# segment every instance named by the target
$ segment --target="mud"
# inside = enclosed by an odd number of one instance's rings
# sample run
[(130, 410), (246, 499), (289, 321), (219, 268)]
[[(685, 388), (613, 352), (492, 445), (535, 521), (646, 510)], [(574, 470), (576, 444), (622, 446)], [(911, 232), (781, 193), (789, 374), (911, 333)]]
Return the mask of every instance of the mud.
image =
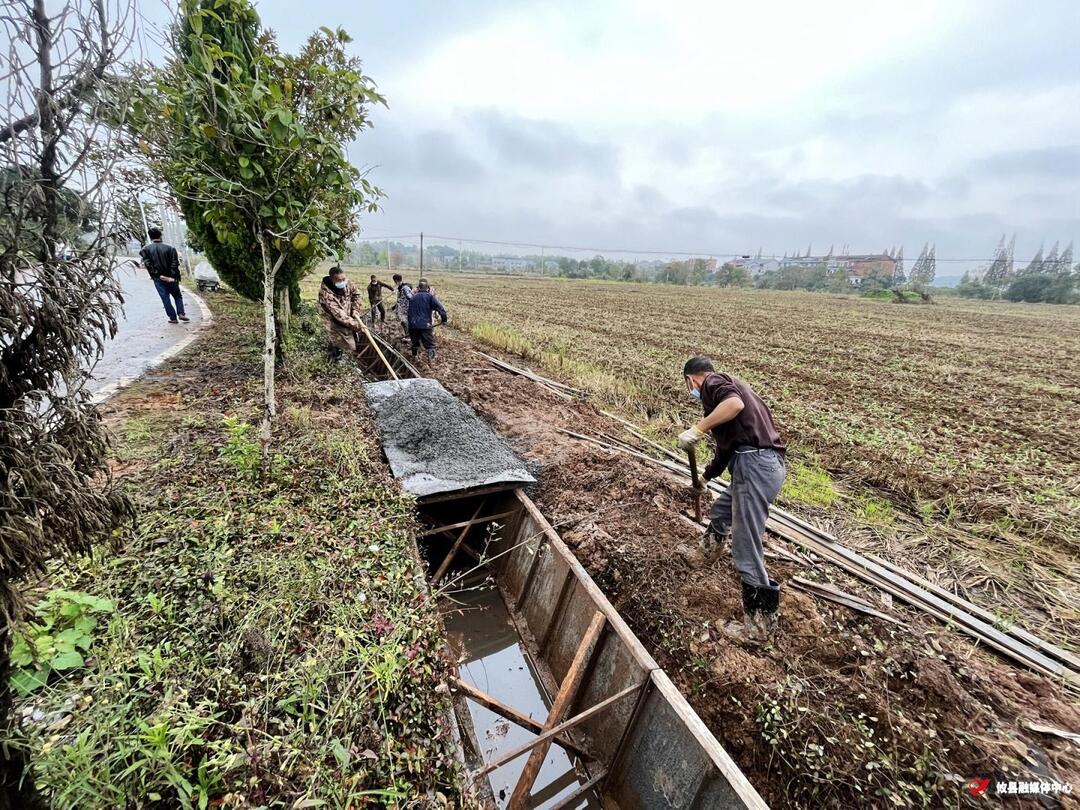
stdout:
[(468, 488), (500, 481), (532, 481), (522, 462), (507, 445), (472, 409), (450, 394), (434, 380), (416, 379), (397, 382), (372, 383), (364, 387), (376, 414), (376, 426), (395, 476), (402, 480), (407, 489), (417, 495)]
[[(1077, 702), (1047, 678), (1017, 669), (917, 611), (884, 602), (879, 594), (824, 562), (807, 569), (780, 559), (767, 559), (770, 574), (783, 582), (795, 574), (834, 583), (904, 620), (904, 627), (893, 626), (784, 587), (778, 644), (768, 649), (747, 649), (728, 641), (716, 627), (740, 614), (740, 589), (728, 559), (706, 562), (695, 549), (700, 530), (693, 526), (691, 494), (685, 483), (633, 459), (577, 442), (558, 432), (557, 427), (594, 435), (605, 432), (633, 441), (620, 427), (587, 404), (564, 401), (527, 379), (485, 370), (469, 339), (448, 330), (443, 333), (446, 360), (435, 372), (449, 390), (469, 403), (529, 461), (543, 463), (535, 498), (586, 568), (761, 793), (775, 807), (963, 806), (975, 801), (964, 792), (966, 781), (974, 777), (1080, 783), (1075, 745), (1061, 738), (1029, 732), (1027, 722), (1076, 731), (1080, 726)], [(994, 798), (1005, 806), (1078, 806), (1073, 797)]]

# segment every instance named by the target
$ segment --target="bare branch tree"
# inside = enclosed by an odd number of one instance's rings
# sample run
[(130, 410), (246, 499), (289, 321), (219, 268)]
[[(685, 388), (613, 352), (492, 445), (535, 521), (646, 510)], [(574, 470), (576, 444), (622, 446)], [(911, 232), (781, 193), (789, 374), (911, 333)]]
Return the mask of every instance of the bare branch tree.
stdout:
[[(11, 633), (20, 613), (19, 588), (28, 576), (43, 572), (53, 557), (84, 552), (132, 512), (128, 500), (111, 485), (106, 462), (107, 437), (85, 385), (90, 370), (116, 329), (120, 295), (113, 271), (112, 221), (117, 210), (103, 186), (112, 162), (110, 130), (101, 123), (123, 115), (123, 110), (104, 110), (108, 96), (100, 91), (113, 66), (130, 43), (131, 0), (68, 0), (51, 11), (44, 0), (0, 0), (0, 23), (9, 42), (0, 111), (0, 470), (0, 641), (0, 721), (9, 711), (8, 668)], [(15, 753), (0, 748), (0, 807), (27, 805), (29, 787)]]

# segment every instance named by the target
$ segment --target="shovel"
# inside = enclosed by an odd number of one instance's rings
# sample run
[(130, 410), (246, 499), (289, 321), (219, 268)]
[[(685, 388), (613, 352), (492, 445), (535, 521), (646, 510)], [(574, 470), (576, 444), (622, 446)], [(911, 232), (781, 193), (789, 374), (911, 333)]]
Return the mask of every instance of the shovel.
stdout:
[(703, 486), (698, 471), (696, 457), (696, 449), (688, 446), (687, 451), (688, 459), (694, 491), (694, 502), (695, 516), (698, 523), (702, 523), (702, 510), (701, 499)]

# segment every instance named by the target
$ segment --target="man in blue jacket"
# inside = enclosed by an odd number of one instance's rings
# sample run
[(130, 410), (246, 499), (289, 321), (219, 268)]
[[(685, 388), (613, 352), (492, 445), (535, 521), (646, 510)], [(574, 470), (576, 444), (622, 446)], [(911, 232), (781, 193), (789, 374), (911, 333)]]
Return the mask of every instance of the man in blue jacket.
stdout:
[(408, 324), (412, 358), (416, 360), (421, 343), (425, 348), (429, 361), (434, 361), (436, 357), (433, 317), (433, 313), (438, 313), (443, 324), (448, 321), (447, 311), (431, 290), (427, 279), (421, 278), (417, 285), (416, 291), (408, 301)]

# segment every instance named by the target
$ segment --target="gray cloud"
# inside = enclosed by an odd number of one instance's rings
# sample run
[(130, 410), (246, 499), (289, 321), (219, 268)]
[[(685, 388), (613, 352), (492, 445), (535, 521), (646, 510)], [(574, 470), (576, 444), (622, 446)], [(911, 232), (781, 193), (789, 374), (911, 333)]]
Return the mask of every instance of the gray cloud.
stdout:
[(999, 152), (972, 162), (972, 168), (974, 172), (1006, 179), (1019, 177), (1050, 178), (1061, 180), (1069, 180), (1080, 179), (1080, 145), (1057, 146)]
[(469, 125), (483, 135), (500, 161), (507, 166), (540, 170), (546, 172), (566, 170), (584, 170), (608, 177), (617, 170), (617, 150), (611, 145), (584, 139), (569, 125), (554, 121), (538, 119), (529, 119), (491, 109), (468, 112)]

